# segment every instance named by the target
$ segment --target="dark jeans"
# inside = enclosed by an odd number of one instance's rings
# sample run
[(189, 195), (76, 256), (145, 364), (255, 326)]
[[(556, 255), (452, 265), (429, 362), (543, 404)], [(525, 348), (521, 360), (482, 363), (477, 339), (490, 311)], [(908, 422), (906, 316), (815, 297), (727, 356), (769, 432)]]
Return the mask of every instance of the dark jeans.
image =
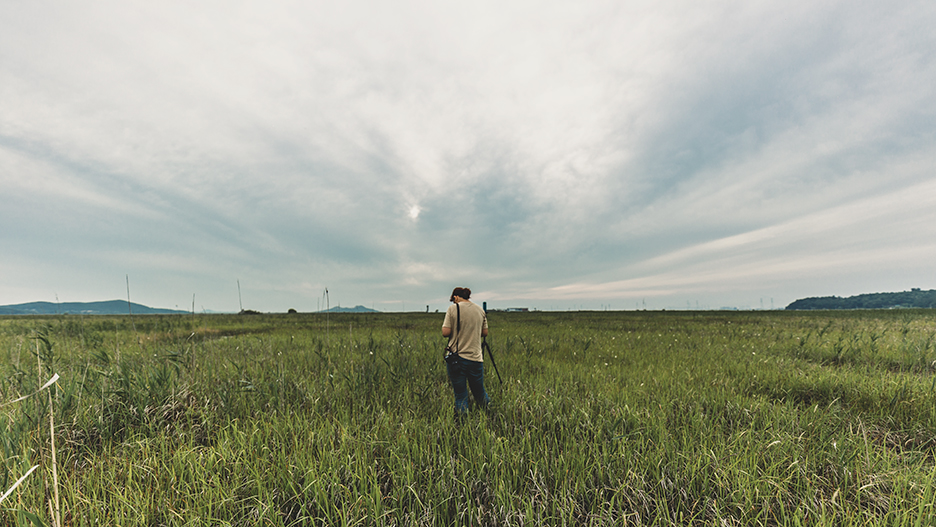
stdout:
[(485, 390), (484, 383), (484, 369), (483, 362), (470, 361), (459, 357), (447, 364), (447, 371), (455, 396), (455, 409), (456, 415), (463, 415), (467, 413), (469, 405), (469, 396), (468, 389), (469, 387), (476, 403), (483, 408), (487, 407), (490, 400)]

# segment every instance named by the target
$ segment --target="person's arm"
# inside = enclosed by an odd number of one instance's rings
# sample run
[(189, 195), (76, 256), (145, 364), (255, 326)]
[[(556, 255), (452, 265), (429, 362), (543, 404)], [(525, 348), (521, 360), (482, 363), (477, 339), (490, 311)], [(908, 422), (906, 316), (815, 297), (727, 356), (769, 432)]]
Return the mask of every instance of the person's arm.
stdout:
[(488, 334), (488, 329), (487, 327), (483, 327), (481, 331), (481, 335), (482, 337), (486, 337)]
[(450, 310), (447, 309), (443, 322), (442, 329), (442, 337), (450, 337), (452, 333), (452, 318)]

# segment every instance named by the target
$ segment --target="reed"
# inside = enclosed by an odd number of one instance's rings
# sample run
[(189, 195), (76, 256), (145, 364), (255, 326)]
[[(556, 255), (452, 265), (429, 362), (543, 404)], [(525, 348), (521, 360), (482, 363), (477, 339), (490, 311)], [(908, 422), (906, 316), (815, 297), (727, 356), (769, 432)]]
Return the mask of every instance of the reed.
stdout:
[[(49, 513), (54, 527), (61, 527), (60, 505), (55, 438), (55, 425), (52, 390), (60, 375), (54, 372), (49, 380), (35, 391), (0, 404), (0, 408), (12, 410), (7, 416), (11, 421), (19, 419), (20, 426), (30, 420), (29, 416), (17, 415), (16, 409), (27, 400), (36, 397), (39, 401), (37, 416), (44, 410), (41, 405), (41, 397), (37, 397), (43, 392), (48, 392), (49, 451), (51, 455), (49, 466), (52, 476), (52, 498), (48, 500)], [(37, 443), (18, 426), (12, 426), (7, 428), (3, 443), (7, 454), (4, 465), (16, 457), (27, 461), (30, 456), (13, 454), (15, 447), (32, 447), (40, 452), (39, 457), (42, 458), (43, 446)], [(38, 362), (37, 377), (42, 378), (44, 374), (43, 358), (46, 362), (46, 368), (51, 370), (53, 362), (52, 344), (43, 331), (38, 331), (34, 337), (36, 348), (35, 354)], [(41, 462), (32, 466), (9, 487), (0, 497), (0, 503), (4, 502), (31, 474), (42, 466)], [(22, 507), (15, 509), (8, 509), (20, 518), (24, 518), (36, 525), (43, 525), (38, 515)], [(35, 438), (41, 437), (41, 426), (39, 426)], [(38, 425), (42, 420), (35, 419)]]
[[(6, 355), (0, 380), (2, 399), (34, 392), (51, 365), (60, 376), (45, 405), (12, 405), (2, 437), (8, 486), (33, 464), (40, 446), (51, 449), (52, 489), (26, 481), (15, 488), (19, 506), (0, 525), (37, 521), (50, 525), (522, 525), (924, 525), (936, 522), (936, 380), (933, 311), (863, 312), (652, 313), (648, 312), (490, 313), (491, 337), (505, 383), (489, 382), (494, 412), (473, 414), (461, 427), (453, 424), (451, 395), (443, 367), (437, 317), (421, 313), (223, 316), (217, 315), (101, 317), (0, 318), (0, 351)], [(39, 327), (50, 345), (39, 346), (40, 373), (24, 367), (25, 342)], [(354, 329), (329, 333), (330, 324)], [(48, 421), (49, 435), (36, 433)]]

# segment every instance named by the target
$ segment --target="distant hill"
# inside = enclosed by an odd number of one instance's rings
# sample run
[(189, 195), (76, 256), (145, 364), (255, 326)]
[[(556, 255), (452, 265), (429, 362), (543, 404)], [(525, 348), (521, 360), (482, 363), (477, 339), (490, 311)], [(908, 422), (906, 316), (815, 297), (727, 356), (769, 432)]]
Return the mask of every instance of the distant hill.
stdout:
[(379, 311), (374, 309), (368, 308), (359, 304), (357, 307), (351, 308), (334, 307), (322, 312), (335, 313), (379, 313)]
[(797, 300), (787, 306), (785, 310), (818, 310), (853, 309), (880, 309), (903, 308), (936, 308), (936, 290), (930, 290), (924, 291), (918, 288), (914, 288), (909, 291), (890, 293), (875, 293), (863, 294), (844, 298), (835, 296), (806, 298)]
[[(121, 300), (110, 300), (112, 301), (88, 302), (67, 302), (63, 303), (39, 302), (0, 306), (0, 315), (43, 315), (66, 314), (105, 315), (128, 314), (128, 302)], [(153, 308), (131, 302), (132, 314), (184, 314), (188, 311)]]

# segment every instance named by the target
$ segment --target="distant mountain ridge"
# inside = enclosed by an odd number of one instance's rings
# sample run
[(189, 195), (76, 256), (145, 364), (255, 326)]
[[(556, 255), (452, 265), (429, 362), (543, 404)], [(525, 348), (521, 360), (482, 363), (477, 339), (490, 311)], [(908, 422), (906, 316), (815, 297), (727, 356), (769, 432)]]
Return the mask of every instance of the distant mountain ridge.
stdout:
[(787, 306), (785, 310), (818, 310), (855, 309), (881, 309), (904, 308), (936, 308), (936, 290), (922, 290), (918, 288), (914, 288), (909, 291), (888, 293), (875, 293), (863, 294), (844, 298), (835, 296), (823, 297), (813, 297), (796, 300)]
[(128, 302), (121, 300), (112, 300), (110, 301), (86, 302), (66, 302), (62, 303), (44, 302), (35, 302), (20, 304), (0, 306), (0, 315), (43, 315), (66, 314), (108, 315), (129, 314), (132, 308), (132, 314), (182, 314), (189, 313), (188, 311), (154, 308), (130, 302), (128, 310)]
[(335, 313), (379, 313), (379, 311), (374, 309), (369, 308), (359, 305), (352, 308), (333, 307), (329, 309), (320, 312)]

